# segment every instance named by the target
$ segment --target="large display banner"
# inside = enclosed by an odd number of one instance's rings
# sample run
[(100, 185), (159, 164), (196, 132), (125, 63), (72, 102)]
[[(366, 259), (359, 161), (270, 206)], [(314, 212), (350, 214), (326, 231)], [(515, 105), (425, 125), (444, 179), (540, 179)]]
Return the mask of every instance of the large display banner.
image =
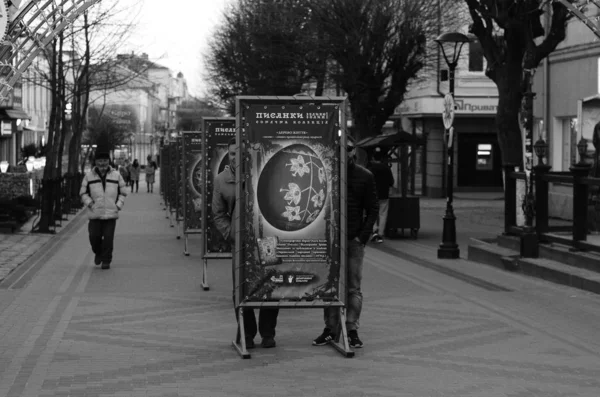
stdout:
[(345, 296), (345, 255), (341, 255), (346, 245), (345, 236), (345, 159), (341, 155), (341, 145), (345, 143), (345, 134), (341, 129), (345, 122), (342, 110), (345, 102), (343, 98), (275, 98), (237, 97), (238, 142), (245, 142), (239, 149), (238, 162), (242, 169), (237, 175), (240, 204), (236, 210), (237, 228), (235, 265), (238, 272), (236, 279), (241, 293), (240, 302), (267, 301), (278, 301), (281, 307), (292, 301), (337, 301)]
[(182, 180), (183, 194), (182, 196), (184, 233), (192, 234), (202, 232), (204, 193), (204, 179), (202, 170), (203, 156), (202, 150), (203, 136), (202, 132), (196, 131), (182, 133), (183, 154), (182, 159)]
[(236, 123), (234, 118), (207, 118), (203, 118), (203, 129), (205, 136), (203, 151), (205, 158), (203, 174), (206, 182), (205, 196), (205, 204), (203, 214), (205, 220), (204, 257), (209, 258), (214, 258), (231, 257), (231, 244), (222, 237), (214, 222), (212, 210), (212, 204), (214, 185), (214, 181), (217, 175), (224, 171), (229, 164), (228, 151), (228, 142), (236, 136)]

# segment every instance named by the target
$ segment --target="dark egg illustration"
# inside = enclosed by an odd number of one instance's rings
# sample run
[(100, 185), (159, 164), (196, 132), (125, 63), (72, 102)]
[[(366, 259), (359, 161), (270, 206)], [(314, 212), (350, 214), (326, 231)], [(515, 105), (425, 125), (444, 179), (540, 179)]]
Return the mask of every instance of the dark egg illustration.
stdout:
[(326, 174), (322, 161), (312, 149), (302, 144), (295, 144), (282, 149), (271, 157), (265, 166), (259, 178), (257, 192), (257, 199), (260, 210), (265, 219), (273, 226), (282, 231), (295, 231), (300, 230), (311, 224), (318, 216), (325, 206), (328, 192)]
[(228, 155), (226, 152), (219, 164), (217, 171), (217, 174), (221, 173), (229, 163), (229, 160)]

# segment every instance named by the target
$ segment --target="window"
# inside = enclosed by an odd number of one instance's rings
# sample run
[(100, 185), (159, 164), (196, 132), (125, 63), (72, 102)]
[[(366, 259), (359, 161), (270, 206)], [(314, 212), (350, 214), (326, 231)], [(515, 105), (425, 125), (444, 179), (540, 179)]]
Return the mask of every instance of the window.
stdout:
[(484, 58), (483, 49), (480, 43), (476, 38), (472, 38), (472, 39), (469, 43), (469, 72), (484, 72)]
[(493, 151), (492, 144), (478, 144), (477, 147), (476, 166), (476, 170), (481, 171), (488, 171), (493, 170)]

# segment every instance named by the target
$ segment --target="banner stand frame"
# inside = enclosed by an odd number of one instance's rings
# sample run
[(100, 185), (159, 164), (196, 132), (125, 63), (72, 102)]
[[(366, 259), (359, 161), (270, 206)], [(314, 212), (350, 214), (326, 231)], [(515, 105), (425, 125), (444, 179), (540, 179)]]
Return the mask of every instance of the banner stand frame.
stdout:
[[(214, 252), (207, 252), (208, 248), (208, 239), (210, 235), (208, 218), (207, 217), (210, 210), (207, 199), (209, 190), (212, 190), (212, 186), (209, 182), (209, 173), (207, 169), (210, 159), (213, 153), (209, 151), (209, 139), (213, 145), (218, 144), (211, 140), (213, 131), (213, 127), (230, 128), (235, 128), (236, 119), (231, 117), (202, 117), (202, 131), (203, 137), (202, 152), (203, 160), (202, 173), (204, 176), (204, 201), (202, 213), (202, 230), (203, 236), (200, 249), (201, 257), (203, 264), (201, 285), (204, 291), (208, 291), (210, 288), (208, 282), (208, 259), (232, 259), (231, 254), (226, 254)], [(219, 143), (227, 145), (230, 137)], [(233, 138), (236, 135), (232, 134)]]
[[(275, 309), (294, 308), (306, 309), (313, 308), (329, 308), (339, 310), (339, 322), (335, 340), (330, 341), (329, 345), (346, 358), (351, 358), (356, 355), (349, 345), (346, 323), (346, 304), (339, 299), (348, 295), (347, 284), (347, 241), (344, 237), (346, 233), (347, 196), (346, 185), (347, 171), (346, 162), (347, 158), (346, 143), (347, 132), (346, 113), (348, 106), (347, 97), (277, 96), (236, 96), (236, 136), (238, 144), (236, 155), (239, 160), (238, 169), (235, 176), (235, 185), (236, 196), (242, 200), (242, 205), (236, 205), (233, 217), (236, 223), (235, 247), (233, 251), (234, 289), (234, 307), (238, 310), (237, 333), (243, 335), (243, 319), (240, 315), (244, 308), (259, 309), (271, 308)], [(331, 109), (328, 113), (332, 113), (331, 117), (335, 117), (337, 112), (337, 119), (330, 119), (331, 138), (339, 156), (339, 171), (337, 177), (339, 181), (339, 197), (334, 197), (338, 206), (337, 211), (339, 230), (337, 260), (334, 256), (331, 260), (339, 266), (339, 273), (336, 278), (338, 292), (335, 297), (310, 300), (291, 300), (283, 298), (279, 300), (263, 300), (248, 301), (240, 280), (247, 280), (245, 266), (249, 261), (245, 254), (249, 245), (244, 245), (242, 238), (248, 238), (249, 233), (241, 234), (248, 225), (245, 205), (255, 206), (255, 202), (248, 203), (242, 199), (249, 190), (249, 183), (244, 183), (245, 179), (252, 178), (252, 159), (248, 147), (254, 142), (249, 135), (252, 129), (248, 127), (252, 119), (246, 118), (259, 108), (263, 112), (267, 112), (268, 107), (282, 108), (291, 113), (294, 105), (300, 109), (311, 107), (318, 111), (323, 106), (335, 106), (328, 109), (324, 107), (321, 112)], [(242, 358), (250, 358), (244, 338), (241, 336), (239, 341), (233, 340), (233, 346)], [(268, 116), (270, 120), (280, 116)], [(247, 115), (246, 110), (253, 108)], [(292, 118), (285, 115), (281, 118)], [(257, 227), (255, 222), (251, 227)], [(336, 240), (330, 240), (329, 245)], [(249, 250), (257, 248), (253, 246)]]
[(201, 285), (204, 291), (208, 291), (210, 289), (208, 283), (208, 273), (207, 269), (208, 265), (208, 260), (205, 256), (203, 259), (203, 265), (202, 280)]
[(243, 311), (245, 307), (251, 310), (268, 307), (277, 308), (320, 308), (337, 307), (339, 311), (339, 323), (335, 339), (328, 344), (346, 358), (354, 358), (355, 352), (350, 348), (348, 340), (348, 334), (346, 326), (345, 304), (339, 301), (328, 303), (321, 301), (312, 302), (297, 302), (297, 304), (292, 306), (287, 305), (283, 306), (276, 302), (248, 302), (242, 303), (238, 306), (237, 325), (236, 335), (240, 335), (239, 342), (234, 338), (232, 342), (232, 346), (242, 359), (250, 359), (251, 355), (248, 351), (246, 344)]

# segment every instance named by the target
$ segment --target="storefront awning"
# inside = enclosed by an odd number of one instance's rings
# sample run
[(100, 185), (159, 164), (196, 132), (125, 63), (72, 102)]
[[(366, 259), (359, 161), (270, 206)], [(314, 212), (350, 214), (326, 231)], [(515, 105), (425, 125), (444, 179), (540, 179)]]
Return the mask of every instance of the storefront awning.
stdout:
[(21, 109), (15, 109), (17, 108), (13, 109), (0, 109), (0, 119), (31, 119), (31, 115), (30, 117), (26, 112)]
[(27, 125), (29, 126), (24, 126), (23, 129), (25, 130), (37, 132), (45, 132), (46, 130), (45, 128), (36, 126), (34, 125)]
[(380, 146), (378, 147), (386, 148), (399, 146), (404, 144), (408, 144), (416, 142), (416, 137), (405, 131), (402, 130), (397, 133), (366, 138), (357, 143), (357, 146), (365, 149)]

